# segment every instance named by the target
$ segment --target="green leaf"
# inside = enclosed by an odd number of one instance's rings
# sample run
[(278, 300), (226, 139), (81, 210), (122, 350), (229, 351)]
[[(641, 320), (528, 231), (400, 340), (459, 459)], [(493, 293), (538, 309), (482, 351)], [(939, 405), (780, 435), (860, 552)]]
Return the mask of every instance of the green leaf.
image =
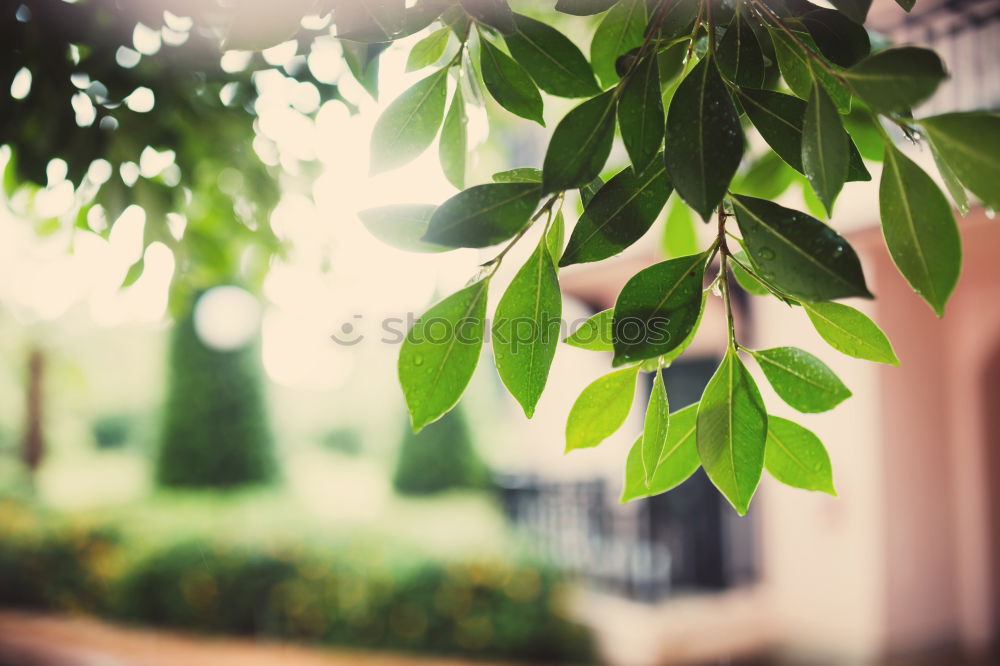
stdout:
[(743, 134), (738, 115), (725, 85), (711, 56), (707, 54), (692, 70), (680, 84), (671, 102), (666, 123), (665, 160), (667, 171), (679, 195), (706, 221), (721, 201), (742, 159), (744, 148)]
[(542, 174), (541, 170), (531, 167), (519, 167), (492, 174), (493, 181), (499, 183), (542, 183)]
[(653, 385), (645, 415), (641, 451), (646, 483), (650, 483), (658, 467), (662, 455), (667, 452), (667, 445), (670, 417), (668, 399), (662, 376), (662, 370), (656, 370)]
[(670, 258), (696, 254), (699, 250), (697, 235), (695, 228), (695, 222), (690, 210), (683, 202), (675, 198), (667, 214), (663, 232), (661, 247), (665, 255)]
[(788, 404), (799, 411), (806, 413), (816, 413), (830, 410), (852, 395), (850, 391), (829, 367), (813, 355), (801, 349), (793, 347), (781, 347), (751, 352), (777, 394)]
[(607, 10), (619, 0), (557, 0), (555, 7), (557, 11), (573, 15), (584, 16), (597, 14)]
[(915, 4), (916, 0), (896, 0), (896, 3), (907, 12), (911, 11)]
[(830, 0), (831, 4), (838, 10), (858, 25), (863, 25), (867, 19), (867, 15), (873, 0)]
[(511, 58), (494, 46), (487, 39), (481, 39), (481, 59), (480, 60), (483, 80), (489, 92), (499, 104), (516, 115), (535, 121), (544, 126), (542, 99), (535, 84), (524, 68)]
[(407, 59), (406, 70), (408, 72), (432, 65), (442, 57), (448, 45), (451, 33), (450, 28), (444, 27), (433, 32), (416, 43), (412, 48)]
[(540, 199), (540, 186), (536, 183), (489, 183), (469, 188), (450, 198), (437, 209), (431, 218), (424, 240), (450, 247), (485, 247), (499, 243), (511, 238), (527, 225)]
[(599, 94), (600, 90), (595, 81), (591, 66), (575, 44), (559, 31), (545, 23), (519, 14), (515, 14), (516, 32), (504, 38), (512, 56), (530, 73), (539, 88), (550, 94), (563, 97), (587, 97)]
[(958, 179), (946, 160), (942, 156), (933, 139), (928, 138), (928, 143), (930, 147), (935, 164), (942, 179), (955, 205), (963, 216), (969, 212), (969, 205), (968, 196), (965, 188)]
[(618, 365), (663, 355), (684, 342), (697, 323), (703, 302), (702, 287), (707, 256), (703, 253), (664, 261), (644, 269), (632, 277), (619, 294), (614, 311), (613, 333), (615, 356), (613, 363)]
[(613, 321), (614, 309), (610, 308), (594, 315), (589, 318), (571, 335), (565, 338), (564, 342), (572, 346), (592, 351), (613, 351)]
[(604, 89), (613, 85), (620, 79), (615, 67), (618, 57), (642, 45), (646, 26), (645, 0), (621, 0), (604, 17), (595, 31), (590, 48), (590, 58), (593, 70)]
[(608, 91), (582, 103), (569, 112), (556, 127), (547, 149), (543, 164), (543, 193), (551, 193), (580, 187), (588, 183), (598, 176), (608, 157), (614, 136), (616, 97), (614, 91)]
[(944, 195), (933, 181), (923, 170), (891, 144), (887, 143), (885, 161), (879, 190), (880, 212), (886, 244), (897, 267), (917, 293), (941, 316), (949, 296), (957, 283), (961, 268), (961, 241), (951, 208)]
[(659, 74), (656, 55), (652, 54), (641, 61), (636, 67), (624, 88), (618, 107), (618, 121), (623, 141), (634, 169), (639, 172), (645, 170), (659, 153), (663, 143), (664, 125), (664, 113), (660, 91)]
[[(822, 67), (812, 63), (810, 58), (791, 37), (779, 29), (769, 28), (781, 74), (790, 89), (800, 98), (807, 99), (811, 92), (814, 78), (821, 83), (840, 113), (848, 113), (851, 107), (851, 96), (849, 91), (828, 72)], [(796, 38), (817, 55), (821, 52), (810, 35), (804, 32), (793, 31)]]
[(943, 114), (918, 121), (950, 168), (962, 183), (988, 206), (1000, 210), (1000, 120), (1000, 115), (986, 112), (964, 112)]
[(344, 59), (357, 82), (366, 90), (373, 99), (378, 99), (378, 86), (379, 56), (386, 46), (385, 44), (366, 44), (358, 42), (344, 41), (341, 44)]
[(820, 336), (834, 348), (849, 356), (866, 360), (894, 365), (900, 364), (887, 337), (873, 321), (858, 310), (839, 303), (827, 302), (825, 303), (802, 303), (803, 307)]
[(769, 150), (764, 152), (752, 161), (745, 170), (739, 172), (730, 187), (732, 192), (768, 199), (776, 199), (788, 189), (797, 176), (796, 172), (788, 165), (773, 151)]
[[(739, 98), (748, 117), (771, 148), (790, 166), (801, 173), (805, 172), (802, 162), (803, 129), (807, 103), (796, 97), (772, 91), (743, 88), (738, 90)], [(870, 181), (871, 177), (864, 164), (860, 154), (853, 142), (849, 142), (848, 181)]]
[(673, 413), (670, 417), (670, 426), (663, 452), (653, 477), (647, 483), (642, 456), (642, 447), (643, 435), (636, 439), (629, 452), (626, 463), (625, 482), (621, 499), (622, 503), (639, 498), (664, 493), (679, 485), (693, 474), (700, 465), (696, 443), (696, 428), (698, 404), (696, 403)]
[(780, 206), (770, 201), (739, 195), (732, 197), (738, 224), (747, 248), (755, 266), (759, 267), (761, 276), (788, 294), (809, 301), (822, 301), (853, 296), (872, 297), (868, 290), (857, 254), (845, 239), (819, 220), (800, 212)]
[(442, 122), (447, 94), (447, 68), (442, 68), (409, 88), (384, 111), (375, 124), (371, 141), (371, 171), (373, 175), (408, 163), (424, 151), (433, 141)]
[(598, 261), (617, 254), (634, 243), (646, 233), (661, 211), (671, 191), (662, 160), (655, 160), (647, 170), (636, 175), (632, 167), (627, 168), (615, 176), (599, 190), (590, 202), (574, 228), (565, 251), (559, 262), (560, 267), (578, 263)]
[(413, 430), (417, 432), (449, 411), (457, 403), (471, 378), (479, 359), (484, 336), (488, 279), (484, 279), (466, 287), (435, 305), (413, 324), (401, 348), (398, 365), (399, 378), (411, 418)]
[(461, 90), (461, 86), (456, 86), (455, 93), (443, 124), (439, 141), (439, 160), (447, 180), (456, 188), (463, 190), (465, 183), (467, 143), (466, 117), (464, 100)]
[(718, 46), (717, 58), (719, 70), (730, 81), (738, 86), (760, 87), (764, 80), (764, 62), (763, 55), (755, 34), (738, 10)]
[(141, 276), (144, 271), (144, 255), (139, 260), (132, 264), (124, 277), (120, 286), (122, 288), (128, 287), (134, 284)]
[(705, 389), (700, 402), (697, 417), (697, 448), (701, 463), (712, 482), (729, 501), (740, 515), (745, 515), (763, 470), (768, 419), (762, 399), (752, 377), (731, 346)]
[[(771, 293), (765, 285), (734, 262), (728, 262), (729, 267), (740, 286), (749, 294), (760, 296), (765, 296)], [(741, 250), (733, 254), (733, 258), (752, 269), (757, 270), (752, 261), (745, 251)]]
[(498, 30), (503, 35), (513, 34), (516, 30), (514, 15), (507, 0), (458, 0), (465, 11), (477, 21)]
[(579, 192), (582, 206), (584, 208), (590, 204), (590, 202), (597, 193), (604, 185), (604, 181), (600, 176), (596, 176), (594, 179), (579, 188)]
[(835, 496), (830, 459), (822, 443), (816, 435), (802, 426), (786, 419), (769, 414), (764, 465), (767, 470), (775, 479), (789, 486), (807, 490), (819, 491)]
[(428, 224), (437, 207), (433, 205), (415, 204), (401, 204), (366, 209), (357, 214), (368, 231), (374, 236), (383, 242), (398, 249), (417, 252), (442, 252), (453, 248), (421, 240), (427, 231)]
[(493, 329), (493, 349), (498, 373), (504, 384), (521, 405), (527, 417), (531, 418), (538, 400), (544, 388), (559, 339), (561, 319), (561, 294), (554, 264), (543, 239), (524, 265), (515, 276), (501, 299), (496, 311)]
[(390, 42), (403, 32), (406, 9), (404, 0), (332, 0), (333, 6), (338, 39), (369, 43)]
[(562, 255), (565, 239), (565, 224), (564, 217), (561, 210), (556, 213), (546, 235), (546, 242), (551, 257), (558, 257)]
[(947, 75), (942, 62), (933, 50), (915, 47), (899, 47), (880, 51), (866, 58), (853, 67), (842, 73), (860, 98), (873, 108), (880, 111), (905, 111), (930, 97)]
[(838, 111), (822, 87), (814, 81), (807, 106), (803, 124), (802, 145), (802, 163), (805, 174), (817, 195), (823, 203), (828, 213), (832, 213), (834, 202), (848, 176), (850, 139), (843, 127)]
[(566, 452), (582, 448), (595, 447), (621, 427), (629, 414), (634, 396), (636, 380), (639, 371), (638, 366), (632, 366), (603, 376), (587, 386), (577, 399), (571, 409), (566, 426)]
[(798, 19), (807, 29), (823, 55), (833, 63), (843, 67), (851, 67), (871, 52), (871, 43), (868, 33), (861, 23), (856, 22), (833, 10), (819, 8), (811, 10)]

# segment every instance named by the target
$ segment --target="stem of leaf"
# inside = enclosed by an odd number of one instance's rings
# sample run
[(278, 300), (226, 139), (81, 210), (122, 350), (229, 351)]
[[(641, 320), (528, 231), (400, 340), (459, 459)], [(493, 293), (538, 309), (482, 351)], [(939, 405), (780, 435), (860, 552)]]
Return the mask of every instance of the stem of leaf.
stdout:
[(546, 202), (532, 217), (529, 221), (507, 244), (495, 257), (485, 263), (481, 264), (481, 268), (493, 267), (489, 274), (491, 276), (496, 272), (505, 256), (529, 230), (537, 220), (541, 218), (544, 214), (549, 213), (551, 218), (551, 211), (556, 201), (562, 197), (563, 193), (559, 192), (551, 196)]
[(727, 320), (729, 346), (734, 349), (737, 347), (729, 281), (728, 260), (731, 254), (726, 241), (726, 233), (725, 224), (728, 216), (721, 202), (717, 208), (718, 222), (717, 246), (720, 256), (720, 269), (719, 276), (723, 299), (725, 304)]

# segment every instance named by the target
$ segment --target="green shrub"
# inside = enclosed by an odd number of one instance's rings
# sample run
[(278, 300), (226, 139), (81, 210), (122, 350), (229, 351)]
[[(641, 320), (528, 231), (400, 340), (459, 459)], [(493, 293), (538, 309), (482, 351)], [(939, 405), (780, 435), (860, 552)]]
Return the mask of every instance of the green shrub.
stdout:
[(459, 488), (487, 488), (491, 486), (489, 470), (475, 451), (463, 408), (458, 408), (446, 414), (438, 421), (427, 426), (418, 433), (413, 433), (407, 423), (399, 452), (393, 479), (393, 484), (398, 493), (410, 495), (426, 495)]
[(224, 488), (267, 482), (275, 476), (276, 467), (273, 452), (273, 441), (262, 383), (259, 351), (253, 344), (231, 351), (218, 351), (203, 344), (195, 332), (193, 308), (174, 325), (170, 349), (168, 390), (161, 431), (155, 479), (163, 486)]
[(129, 414), (109, 414), (97, 417), (91, 426), (92, 436), (97, 447), (101, 449), (110, 449), (119, 448), (126, 444), (129, 439), (134, 436), (136, 428), (136, 418)]

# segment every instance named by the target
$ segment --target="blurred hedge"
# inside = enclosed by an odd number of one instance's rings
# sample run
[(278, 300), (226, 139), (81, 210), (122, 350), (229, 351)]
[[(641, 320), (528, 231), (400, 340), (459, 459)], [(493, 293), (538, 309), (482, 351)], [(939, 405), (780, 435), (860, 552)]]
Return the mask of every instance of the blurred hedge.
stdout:
[(134, 553), (114, 529), (78, 524), (35, 512), (21, 504), (0, 501), (0, 605), (98, 614), (121, 621), (214, 633), (265, 636), (365, 648), (552, 662), (591, 662), (594, 654), (588, 633), (563, 615), (565, 586), (553, 572), (528, 562), (477, 561), (390, 563), (394, 558), (309, 545), (267, 547), (183, 538), (148, 552)]
[(439, 420), (425, 427), (418, 433), (413, 433), (407, 418), (393, 477), (394, 488), (402, 495), (428, 495), (455, 489), (486, 489), (492, 486), (491, 478), (487, 465), (476, 452), (463, 408), (459, 407), (447, 413)]

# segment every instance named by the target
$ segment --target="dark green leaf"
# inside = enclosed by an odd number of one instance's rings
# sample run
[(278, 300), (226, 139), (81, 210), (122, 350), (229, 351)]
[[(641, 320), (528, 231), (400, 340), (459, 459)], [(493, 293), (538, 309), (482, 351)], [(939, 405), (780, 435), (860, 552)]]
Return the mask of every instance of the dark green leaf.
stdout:
[(517, 32), (504, 38), (511, 54), (530, 74), (539, 88), (550, 94), (563, 97), (588, 97), (600, 93), (589, 63), (577, 47), (562, 33), (545, 23), (519, 14), (515, 14)]
[(566, 452), (577, 449), (595, 447), (620, 428), (626, 419), (631, 408), (634, 395), (638, 366), (632, 366), (603, 376), (587, 386), (574, 403), (569, 415), (566, 428)]
[(605, 11), (619, 0), (558, 0), (555, 7), (557, 11), (573, 15), (582, 16), (597, 14)]
[(941, 316), (949, 296), (957, 283), (961, 267), (961, 241), (951, 208), (943, 194), (931, 178), (918, 166), (893, 146), (887, 143), (885, 161), (879, 192), (880, 212), (886, 244), (899, 270), (918, 294)]
[(464, 391), (477, 365), (484, 336), (488, 279), (467, 286), (434, 306), (415, 322), (401, 348), (398, 366), (399, 379), (404, 393), (414, 433), (439, 418), (456, 404)]
[(613, 256), (634, 243), (646, 233), (661, 211), (672, 190), (661, 159), (655, 161), (646, 171), (636, 175), (630, 166), (614, 177), (600, 189), (590, 202), (574, 228), (565, 251), (558, 263), (562, 267), (577, 263), (597, 261)]
[(664, 253), (668, 258), (685, 256), (697, 253), (699, 249), (697, 235), (695, 228), (695, 222), (690, 210), (683, 202), (675, 197), (666, 217), (662, 238), (661, 246)]
[(541, 170), (531, 167), (520, 167), (492, 174), (493, 181), (499, 183), (542, 183), (542, 174)]
[(604, 185), (604, 181), (600, 176), (596, 176), (593, 180), (579, 188), (581, 203), (584, 208), (590, 204), (590, 202), (597, 193)]
[(697, 448), (701, 463), (712, 482), (729, 501), (740, 515), (745, 515), (763, 470), (768, 419), (762, 399), (752, 377), (734, 349), (729, 347), (720, 365), (704, 390), (697, 415)]
[(994, 209), (1000, 209), (1000, 134), (1000, 115), (986, 112), (945, 113), (918, 121), (947, 164), (962, 183), (988, 206)]
[(763, 55), (754, 33), (740, 12), (736, 13), (718, 47), (717, 57), (719, 70), (733, 83), (740, 86), (760, 87), (764, 80), (764, 64)]
[(822, 443), (816, 435), (802, 426), (786, 419), (769, 414), (765, 456), (765, 467), (774, 478), (787, 485), (798, 488), (823, 492), (835, 496), (830, 459)]
[(809, 301), (821, 301), (854, 296), (872, 297), (866, 286), (860, 262), (855, 252), (845, 239), (819, 220), (800, 212), (780, 206), (770, 201), (739, 195), (732, 197), (738, 224), (754, 265), (760, 268), (761, 276), (788, 294)]
[(820, 336), (830, 345), (843, 353), (856, 358), (895, 365), (899, 362), (886, 336), (872, 320), (858, 310), (839, 303), (828, 302), (826, 303), (803, 303), (803, 307)]
[(608, 91), (582, 103), (569, 112), (558, 124), (548, 146), (543, 164), (543, 193), (551, 193), (583, 186), (598, 176), (609, 155), (614, 135), (616, 97), (614, 91)]
[[(668, 0), (665, 4), (657, 2), (655, 4), (661, 5), (662, 9), (658, 19), (659, 39), (664, 41), (691, 34), (694, 22), (699, 13), (700, 2), (692, 2)], [(687, 44), (683, 44), (683, 49), (686, 53)], [(651, 12), (655, 9), (650, 5)]]
[(542, 116), (543, 106), (541, 97), (536, 86), (524, 68), (511, 58), (494, 46), (487, 39), (481, 39), (481, 68), (483, 80), (490, 93), (499, 104), (516, 115), (538, 122), (544, 126), (544, 121)]
[(524, 265), (515, 276), (498, 304), (493, 327), (493, 347), (497, 370), (502, 381), (521, 405), (527, 417), (531, 418), (538, 400), (544, 388), (559, 339), (561, 316), (561, 294), (554, 264), (543, 239)]
[(450, 28), (444, 27), (433, 32), (416, 43), (411, 50), (407, 59), (406, 70), (408, 72), (432, 65), (442, 57), (448, 45), (451, 33)]
[(663, 355), (684, 342), (698, 321), (702, 304), (702, 288), (706, 258), (704, 253), (664, 261), (644, 269), (632, 277), (619, 294), (615, 307), (613, 327), (615, 364), (638, 361)]
[(679, 195), (706, 221), (721, 201), (741, 161), (744, 148), (743, 134), (738, 115), (723, 81), (711, 56), (706, 56), (696, 65), (679, 86), (670, 104), (666, 126), (665, 162), (668, 173)]
[[(814, 64), (794, 39), (779, 29), (769, 28), (781, 74), (790, 89), (799, 97), (805, 99), (810, 95), (814, 78), (819, 81), (831, 98), (840, 113), (850, 112), (851, 102), (851, 94), (843, 85), (821, 66)], [(793, 31), (795, 37), (815, 54), (819, 54), (820, 50), (808, 33)]]
[(540, 199), (540, 189), (537, 183), (490, 183), (472, 187), (450, 198), (437, 209), (431, 219), (424, 240), (452, 247), (485, 247), (505, 241), (517, 234), (528, 222)]
[(646, 483), (650, 483), (658, 467), (662, 455), (667, 453), (667, 445), (670, 422), (669, 404), (661, 370), (656, 370), (653, 385), (645, 415), (643, 435), (641, 450)]
[(463, 189), (465, 184), (467, 144), (466, 117), (464, 101), (460, 86), (456, 86), (455, 94), (443, 124), (439, 141), (439, 160), (447, 180), (456, 188)]
[(646, 24), (645, 0), (621, 0), (604, 17), (595, 32), (590, 46), (590, 58), (594, 72), (604, 88), (615, 84), (620, 79), (614, 66), (618, 57), (641, 45), (643, 41)]
[(803, 124), (802, 145), (802, 163), (805, 174), (817, 195), (823, 203), (828, 213), (832, 213), (834, 201), (842, 188), (848, 174), (850, 139), (843, 127), (838, 111), (820, 84), (814, 82), (808, 102)]
[(354, 77), (358, 82), (374, 99), (378, 100), (378, 85), (379, 57), (382, 51), (386, 48), (386, 44), (366, 44), (348, 41), (342, 41), (341, 46), (344, 59)]
[(851, 20), (857, 24), (864, 24), (867, 19), (867, 15), (872, 2), (872, 0), (830, 0), (832, 5)]
[(421, 240), (427, 230), (430, 219), (437, 207), (433, 205), (411, 204), (402, 204), (373, 208), (361, 211), (358, 214), (364, 225), (372, 235), (390, 246), (409, 251), (422, 252), (439, 252), (453, 249), (445, 246), (426, 242)]
[(696, 471), (700, 464), (696, 443), (697, 404), (693, 404), (670, 415), (670, 425), (665, 446), (656, 471), (647, 485), (642, 457), (642, 435), (637, 439), (630, 449), (626, 463), (625, 482), (621, 499), (622, 503), (635, 499), (667, 492), (687, 479)]
[(572, 346), (592, 351), (613, 351), (613, 321), (614, 309), (612, 308), (597, 313), (586, 320), (574, 333), (567, 337), (564, 341)]
[(663, 143), (664, 125), (664, 113), (661, 96), (657, 59), (654, 54), (645, 58), (638, 64), (624, 88), (618, 107), (618, 121), (623, 141), (635, 171), (644, 171), (659, 153)]
[(416, 83), (396, 99), (381, 115), (375, 125), (371, 141), (371, 173), (376, 174), (402, 165), (414, 159), (432, 143), (442, 122), (447, 94), (447, 67), (442, 69)]
[(911, 11), (915, 4), (916, 0), (896, 0), (896, 3), (901, 7), (907, 12)]
[(901, 111), (909, 109), (930, 97), (947, 75), (942, 62), (934, 51), (916, 47), (900, 47), (880, 51), (866, 58), (843, 73), (857, 95), (871, 107), (880, 111)]
[(811, 354), (801, 349), (793, 347), (779, 347), (770, 349), (752, 352), (768, 380), (778, 395), (788, 404), (799, 411), (807, 413), (814, 413), (828, 411), (852, 395), (851, 392), (828, 366)]
[[(790, 166), (801, 173), (805, 172), (802, 163), (802, 135), (807, 103), (796, 97), (768, 90), (739, 89), (739, 98), (746, 113), (763, 138), (780, 157)], [(871, 181), (871, 176), (867, 170), (856, 147), (850, 142), (848, 148), (849, 152), (848, 181)]]
[(850, 67), (868, 55), (871, 49), (870, 39), (866, 30), (861, 24), (846, 17), (837, 11), (818, 8), (803, 15), (799, 20), (808, 30), (823, 55), (833, 63), (843, 67)]
[(507, 0), (458, 0), (465, 11), (477, 21), (498, 30), (503, 35), (513, 34), (516, 30), (514, 16)]
[(931, 149), (934, 161), (940, 175), (955, 205), (963, 216), (969, 212), (969, 205), (968, 196), (965, 188), (958, 179), (946, 160), (944, 159), (932, 138), (928, 137), (928, 143)]

